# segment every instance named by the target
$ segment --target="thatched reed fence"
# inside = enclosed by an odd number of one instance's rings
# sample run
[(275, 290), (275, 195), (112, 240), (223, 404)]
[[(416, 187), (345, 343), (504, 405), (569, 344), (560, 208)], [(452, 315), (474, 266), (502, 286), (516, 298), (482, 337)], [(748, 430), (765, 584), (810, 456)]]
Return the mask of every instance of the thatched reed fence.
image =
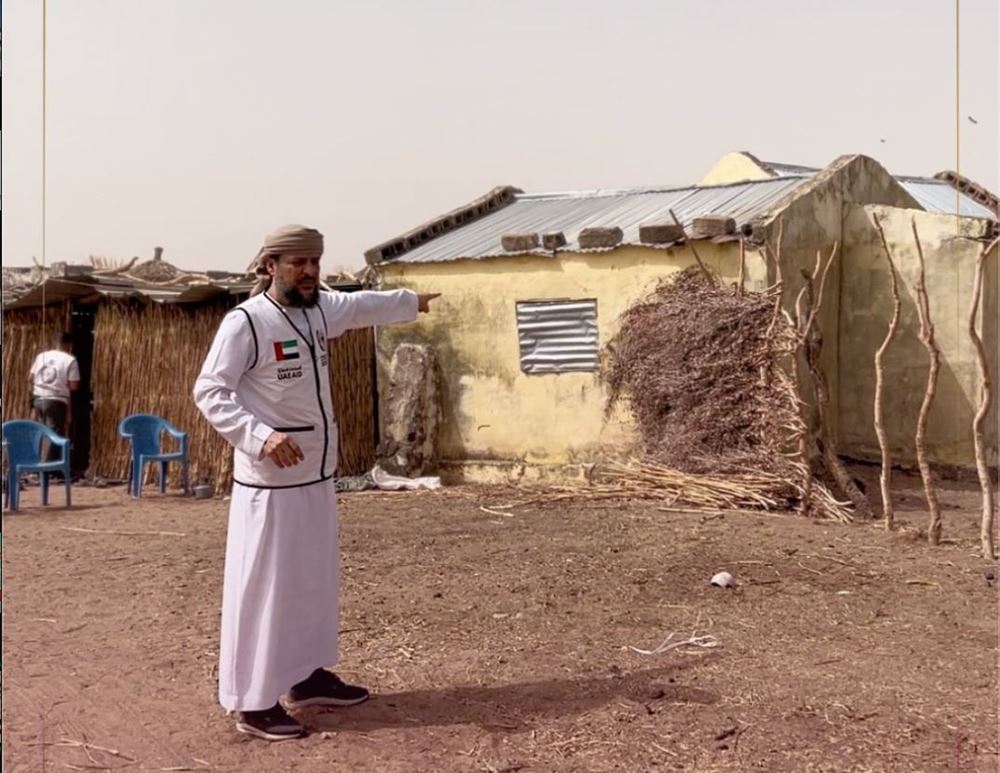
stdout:
[[(200, 414), (192, 400), (192, 386), (220, 322), (230, 304), (222, 302), (194, 307), (176, 304), (148, 304), (106, 301), (99, 305), (94, 322), (94, 349), (91, 384), (94, 400), (91, 435), (90, 474), (104, 478), (127, 479), (130, 460), (130, 446), (117, 434), (118, 423), (127, 415), (140, 412), (158, 414), (189, 434), (191, 482), (212, 481), (217, 491), (228, 489), (232, 474), (232, 450)], [(375, 464), (372, 366), (374, 347), (371, 329), (348, 332), (329, 347), (333, 403), (340, 427), (340, 475), (363, 474)], [(66, 325), (68, 308), (56, 314), (51, 307), (43, 315), (40, 309), (16, 310), (4, 313), (3, 348), (3, 419), (26, 417), (31, 393), (27, 373), (34, 355), (48, 346), (52, 334)], [(180, 469), (172, 470), (170, 486), (180, 485)], [(150, 467), (148, 480), (153, 480), (154, 470)], [(44, 315), (46, 333), (41, 334)]]
[(338, 470), (338, 475), (360, 475), (371, 470), (376, 460), (374, 401), (375, 389), (373, 365), (374, 361), (374, 334), (371, 328), (347, 331), (332, 342), (329, 362), (332, 397), (335, 415), (339, 424), (340, 439)]
[[(163, 417), (189, 435), (190, 473), (192, 484), (204, 479), (224, 488), (232, 473), (232, 453), (226, 442), (212, 428), (193, 404), (192, 387), (220, 322), (228, 309), (224, 304), (200, 305), (192, 308), (176, 304), (152, 304), (145, 306), (136, 303), (104, 302), (97, 310), (94, 326), (94, 350), (91, 386), (94, 401), (90, 473), (103, 478), (126, 479), (129, 473), (130, 446), (118, 433), (118, 425), (123, 418), (134, 413), (152, 413)], [(179, 485), (179, 470), (172, 467), (170, 485)], [(173, 450), (175, 445), (171, 439), (165, 437), (166, 448)]]

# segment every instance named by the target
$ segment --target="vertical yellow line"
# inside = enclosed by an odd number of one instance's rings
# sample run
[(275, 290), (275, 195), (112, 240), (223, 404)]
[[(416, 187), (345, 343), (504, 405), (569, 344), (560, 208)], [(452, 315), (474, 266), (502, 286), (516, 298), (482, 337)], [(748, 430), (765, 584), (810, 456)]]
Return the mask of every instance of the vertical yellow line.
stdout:
[[(956, 236), (961, 232), (960, 135), (961, 126), (960, 95), (960, 0), (955, 0), (955, 152), (956, 156), (955, 163), (956, 178), (955, 182), (956, 210), (955, 214)], [(955, 273), (956, 325), (956, 355), (961, 362), (962, 342), (962, 310), (959, 300), (962, 296), (961, 267), (959, 263)], [(960, 395), (956, 395), (956, 405), (957, 415), (961, 415), (962, 405), (962, 399)]]
[[(960, 176), (960, 131), (961, 127), (960, 108), (960, 0), (955, 0), (955, 127), (956, 131), (955, 138), (955, 145), (956, 157), (955, 166), (956, 176)], [(959, 223), (961, 194), (956, 180), (956, 227)]]
[(47, 22), (47, 0), (42, 0), (42, 143), (42, 223), (41, 244), (42, 266), (46, 266), (46, 196), (47, 174), (46, 160), (47, 142)]
[(46, 296), (45, 291), (47, 278), (44, 272), (46, 265), (46, 241), (47, 231), (46, 214), (47, 192), (47, 58), (47, 0), (42, 0), (42, 141), (41, 220), (41, 246), (42, 274), (40, 278), (42, 283), (41, 335), (42, 339), (41, 346), (45, 348)]

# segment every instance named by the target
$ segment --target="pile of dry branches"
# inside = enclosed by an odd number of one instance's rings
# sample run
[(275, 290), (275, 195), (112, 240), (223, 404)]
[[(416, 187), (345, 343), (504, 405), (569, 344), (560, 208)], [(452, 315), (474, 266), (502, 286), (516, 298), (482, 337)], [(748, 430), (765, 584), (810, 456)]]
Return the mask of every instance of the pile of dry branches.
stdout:
[(780, 285), (761, 293), (747, 293), (728, 287), (700, 269), (690, 269), (659, 285), (647, 299), (631, 308), (622, 318), (620, 331), (604, 350), (604, 373), (609, 386), (608, 412), (621, 400), (627, 400), (641, 438), (644, 462), (637, 466), (609, 469), (603, 473), (623, 495), (671, 499), (680, 503), (710, 507), (751, 507), (786, 509), (793, 505), (822, 516), (848, 521), (849, 513), (820, 482), (811, 480), (794, 450), (807, 435), (797, 390), (786, 366), (798, 353), (802, 338), (789, 317), (780, 311)]
[(799, 430), (799, 411), (789, 380), (777, 364), (781, 355), (793, 346), (793, 333), (783, 318), (775, 316), (775, 299), (773, 293), (737, 293), (691, 268), (660, 284), (648, 298), (628, 310), (622, 318), (620, 331), (605, 349), (605, 372), (610, 391), (606, 410), (610, 411), (620, 399), (626, 398), (639, 430), (645, 456), (663, 465), (691, 473), (733, 473), (749, 469), (780, 470), (783, 465), (775, 449), (788, 450), (789, 433)]
[(712, 509), (741, 509), (746, 508), (789, 509), (798, 494), (789, 481), (777, 474), (763, 471), (738, 473), (722, 475), (705, 473), (692, 474), (646, 461), (630, 465), (612, 464), (602, 468), (595, 474), (593, 492), (596, 498), (619, 496), (624, 492), (633, 497), (660, 499), (667, 505)]

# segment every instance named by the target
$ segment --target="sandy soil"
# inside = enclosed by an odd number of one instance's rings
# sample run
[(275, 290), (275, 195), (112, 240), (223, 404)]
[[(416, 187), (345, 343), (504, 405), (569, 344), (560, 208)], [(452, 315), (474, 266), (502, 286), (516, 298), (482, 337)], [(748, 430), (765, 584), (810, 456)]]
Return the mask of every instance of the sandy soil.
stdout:
[[(238, 734), (215, 701), (218, 622), (227, 503), (149, 494), (136, 504), (119, 489), (75, 488), (73, 509), (37, 506), (37, 488), (27, 491), (23, 511), (3, 518), (3, 760), (7, 772), (77, 770), (176, 771), (727, 771), (992, 771), (997, 769), (997, 566), (977, 557), (978, 494), (967, 484), (944, 485), (946, 543), (934, 549), (914, 536), (926, 518), (917, 479), (897, 475), (898, 534), (868, 525), (818, 523), (791, 516), (707, 516), (660, 512), (653, 503), (582, 503), (502, 508), (526, 496), (512, 489), (451, 488), (440, 492), (347, 495), (341, 498), (344, 562), (343, 676), (374, 688), (374, 700), (355, 708), (300, 713), (312, 733), (303, 740), (270, 744)], [(718, 637), (717, 649), (683, 648), (648, 657), (628, 648), (654, 649), (670, 632), (696, 632)], [(711, 587), (707, 578), (722, 568), (737, 576), (733, 591)]]

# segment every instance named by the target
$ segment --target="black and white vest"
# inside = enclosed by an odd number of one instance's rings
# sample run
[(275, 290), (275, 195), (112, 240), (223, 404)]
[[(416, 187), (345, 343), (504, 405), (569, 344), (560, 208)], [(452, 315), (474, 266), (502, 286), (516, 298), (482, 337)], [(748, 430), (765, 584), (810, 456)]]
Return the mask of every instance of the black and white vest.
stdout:
[[(417, 312), (417, 296), (407, 289), (387, 292), (321, 293), (317, 304), (311, 308), (281, 306), (265, 292), (235, 307), (223, 320), (195, 387), (195, 400), (206, 417), (234, 446), (234, 481), (245, 486), (264, 488), (300, 487), (333, 478), (337, 467), (338, 427), (331, 400), (328, 341), (347, 330), (414, 320)], [(304, 452), (304, 460), (291, 467), (281, 468), (262, 455), (263, 443), (274, 430), (291, 435)]]

